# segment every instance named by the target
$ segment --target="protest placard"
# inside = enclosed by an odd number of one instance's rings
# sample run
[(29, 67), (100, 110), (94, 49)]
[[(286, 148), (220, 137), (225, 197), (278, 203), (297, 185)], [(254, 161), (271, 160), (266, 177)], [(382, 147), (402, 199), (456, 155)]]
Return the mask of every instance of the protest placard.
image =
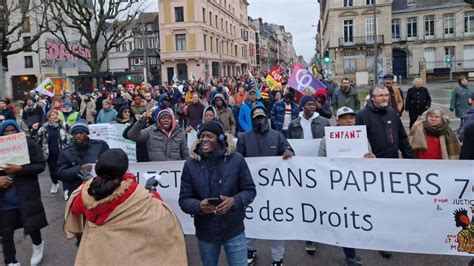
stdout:
[(325, 127), (327, 157), (350, 158), (363, 158), (368, 151), (368, 143), (366, 127), (365, 125), (361, 126), (347, 126)]
[(326, 85), (313, 76), (308, 70), (299, 64), (297, 64), (292, 68), (292, 73), (288, 82), (288, 85), (293, 88), (297, 91), (301, 93), (303, 93), (305, 88), (309, 88), (312, 92), (313, 93), (315, 93), (317, 89), (324, 88), (326, 88)]
[(267, 75), (266, 79), (265, 80), (267, 84), (271, 91), (272, 90), (276, 88), (276, 87), (281, 85), (281, 83), (278, 83), (271, 75)]
[(0, 136), (0, 166), (3, 166), (7, 164), (13, 164), (22, 165), (29, 164), (30, 162), (27, 143), (26, 134), (23, 132), (15, 134), (6, 136)]
[(127, 126), (123, 124), (93, 124), (89, 126), (90, 133), (89, 137), (93, 139), (98, 139), (107, 142), (110, 148), (119, 148), (126, 152), (128, 156), (130, 162), (136, 162), (136, 147), (135, 142), (129, 140), (122, 137), (123, 132)]

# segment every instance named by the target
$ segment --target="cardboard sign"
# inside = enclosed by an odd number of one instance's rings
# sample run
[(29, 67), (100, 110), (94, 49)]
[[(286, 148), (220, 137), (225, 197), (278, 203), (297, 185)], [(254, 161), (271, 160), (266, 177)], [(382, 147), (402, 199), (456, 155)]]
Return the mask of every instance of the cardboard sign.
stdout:
[(326, 146), (327, 152), (327, 157), (348, 158), (363, 158), (368, 151), (368, 141), (367, 137), (366, 126), (347, 126), (325, 127)]
[(0, 167), (9, 164), (25, 165), (30, 163), (30, 161), (27, 144), (26, 135), (23, 131), (21, 133), (5, 136), (0, 136)]

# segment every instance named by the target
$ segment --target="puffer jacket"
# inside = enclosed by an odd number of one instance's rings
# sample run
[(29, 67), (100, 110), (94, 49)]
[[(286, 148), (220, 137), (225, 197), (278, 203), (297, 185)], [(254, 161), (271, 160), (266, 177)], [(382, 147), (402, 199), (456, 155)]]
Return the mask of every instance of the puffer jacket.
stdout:
[[(182, 210), (188, 214), (194, 215), (194, 223), (196, 230), (196, 235), (198, 239), (211, 242), (218, 242), (230, 239), (241, 233), (245, 230), (244, 223), (246, 207), (253, 201), (256, 195), (255, 185), (246, 162), (242, 155), (235, 151), (235, 145), (233, 136), (226, 134), (226, 144), (221, 147), (217, 152), (209, 156), (204, 154), (200, 148), (200, 141), (198, 138), (191, 149), (191, 158), (186, 161), (184, 165), (181, 177), (181, 186), (179, 200), (179, 204)], [(207, 198), (218, 197), (222, 195), (235, 198), (235, 206), (230, 209), (225, 215), (203, 214), (200, 208), (200, 202)]]
[(92, 164), (96, 163), (100, 155), (110, 148), (107, 143), (101, 140), (89, 139), (87, 144), (79, 146), (73, 143), (62, 151), (59, 155), (57, 163), (58, 165), (57, 174), (60, 180), (63, 181), (64, 189), (69, 191), (69, 195), (82, 184), (83, 180), (82, 178), (83, 174), (81, 167), (84, 164)]
[(176, 122), (173, 115), (173, 120), (174, 127), (169, 137), (165, 132), (158, 127), (156, 123), (146, 128), (146, 122), (140, 120), (135, 123), (129, 131), (127, 135), (128, 139), (138, 142), (146, 142), (149, 161), (163, 161), (184, 160), (188, 158), (189, 152), (187, 144), (186, 133), (180, 128), (175, 126)]
[[(284, 99), (282, 99), (274, 104), (270, 114), (271, 122), (272, 120), (274, 127), (275, 125), (275, 129), (281, 132), (283, 128), (285, 113), (286, 104)], [(297, 104), (292, 101), (291, 104), (291, 120), (297, 119), (299, 111), (298, 113), (299, 108)]]
[(390, 107), (379, 108), (374, 105), (372, 100), (368, 100), (366, 106), (356, 115), (356, 125), (366, 125), (367, 129), (367, 136), (373, 151), (377, 158), (399, 158), (399, 150), (402, 152), (403, 158), (414, 158), (413, 153), (408, 141), (408, 137), (397, 111)]
[[(252, 130), (251, 111), (253, 107), (255, 107), (250, 104), (251, 103), (247, 101), (240, 107), (239, 113), (239, 117), (238, 121), (244, 133), (245, 132)], [(256, 101), (255, 106), (260, 106), (265, 107), (262, 102)]]
[[(38, 138), (39, 142), (42, 146), (43, 151), (46, 159), (47, 159), (50, 153), (50, 147), (49, 145), (56, 141), (58, 145), (60, 151), (64, 150), (68, 146), (70, 142), (70, 137), (67, 130), (67, 125), (61, 121), (56, 124), (52, 124), (48, 122), (42, 125), (42, 126), (38, 131), (36, 137)], [(50, 129), (56, 131), (58, 136), (57, 140), (51, 139), (49, 133)]]

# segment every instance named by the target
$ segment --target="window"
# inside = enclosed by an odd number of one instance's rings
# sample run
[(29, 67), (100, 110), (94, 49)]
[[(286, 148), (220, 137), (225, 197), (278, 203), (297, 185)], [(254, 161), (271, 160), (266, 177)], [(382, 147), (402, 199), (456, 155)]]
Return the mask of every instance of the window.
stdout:
[(25, 17), (25, 19), (22, 26), (22, 31), (25, 32), (30, 32), (31, 25), (30, 23), (30, 19), (29, 17)]
[(209, 12), (209, 22), (212, 27), (212, 12)]
[(210, 37), (210, 51), (213, 52), (213, 37)]
[(434, 24), (435, 26), (434, 17), (435, 16), (426, 16), (424, 20), (425, 20), (425, 37), (434, 37), (435, 33)]
[(143, 57), (135, 57), (134, 59), (133, 57), (134, 65), (144, 65), (144, 61)]
[(353, 0), (343, 0), (343, 5), (344, 7), (348, 7), (353, 6)]
[(354, 42), (354, 31), (353, 20), (344, 20), (343, 24), (344, 32), (344, 42), (346, 43), (350, 42)]
[(204, 8), (202, 8), (202, 11), (203, 23), (207, 22), (206, 21), (206, 9)]
[(138, 42), (138, 49), (143, 49), (143, 39), (139, 39)]
[(373, 0), (366, 0), (366, 5), (375, 5), (373, 4), (377, 1)]
[(467, 12), (465, 13), (464, 22), (464, 32), (467, 33), (474, 33), (474, 12)]
[(372, 18), (366, 18), (366, 41), (369, 42), (374, 42), (374, 19)]
[(176, 34), (175, 37), (176, 47), (176, 51), (185, 51), (186, 49), (186, 35), (184, 34)]
[(146, 23), (147, 31), (153, 31), (153, 24), (152, 23), (148, 23), (147, 25)]
[(203, 41), (204, 47), (204, 51), (207, 51), (207, 36), (208, 35), (204, 34)]
[(216, 50), (218, 54), (220, 51), (219, 43), (219, 39), (216, 38)]
[(217, 29), (218, 27), (218, 15), (215, 15), (215, 25)]
[(133, 51), (133, 42), (129, 42), (128, 44), (130, 52), (132, 49)]
[(122, 43), (122, 51), (125, 51), (123, 52), (127, 51), (127, 48), (126, 43)]
[(454, 15), (452, 14), (445, 14), (444, 17), (444, 33), (445, 35), (449, 35), (454, 34)]
[(393, 19), (392, 22), (392, 38), (395, 39), (400, 39), (400, 19)]
[(175, 7), (175, 21), (178, 22), (184, 22), (184, 12), (183, 7)]
[(27, 52), (32, 51), (31, 44), (31, 37), (27, 36), (29, 37), (23, 37), (23, 41), (24, 51)]
[(24, 56), (25, 69), (26, 68), (33, 68), (33, 57), (31, 56)]
[(416, 17), (412, 17), (407, 19), (407, 34), (408, 38), (413, 38), (417, 37), (417, 19)]
[(116, 52), (120, 52), (120, 45), (116, 47)]
[(235, 56), (239, 55), (238, 54), (238, 49), (237, 51), (238, 47), (239, 46), (235, 45)]
[(416, 5), (416, 0), (407, 0), (407, 5), (411, 6)]

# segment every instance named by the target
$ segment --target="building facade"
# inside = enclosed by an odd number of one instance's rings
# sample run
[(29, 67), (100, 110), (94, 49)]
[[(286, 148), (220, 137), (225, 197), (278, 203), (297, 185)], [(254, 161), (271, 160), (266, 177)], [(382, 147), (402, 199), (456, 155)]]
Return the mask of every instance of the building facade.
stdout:
[[(419, 63), (425, 60), (427, 73), (436, 73), (444, 71), (452, 64), (453, 72), (463, 73), (474, 70), (474, 11), (471, 5), (461, 0), (403, 0), (397, 1), (385, 0), (341, 0), (335, 1), (319, 0), (321, 15), (318, 25), (317, 44), (317, 51), (320, 57), (329, 56), (330, 62), (325, 64), (321, 62), (320, 67), (328, 75), (337, 80), (346, 77), (360, 84), (370, 84), (374, 79), (374, 68), (375, 64), (374, 47), (376, 42), (378, 55), (377, 64), (379, 77), (386, 73), (393, 73), (404, 78), (413, 78), (420, 75)], [(376, 20), (377, 28), (374, 35), (374, 1), (376, 9)]]
[(159, 21), (162, 70), (162, 80), (170, 82), (175, 77), (180, 80), (185, 80), (194, 78), (202, 78), (238, 75), (246, 72), (249, 68), (249, 57), (248, 53), (249, 37), (248, 17), (247, 8), (249, 4), (246, 0), (233, 1), (229, 0), (211, 0), (207, 1), (187, 0), (158, 0), (160, 15)]

